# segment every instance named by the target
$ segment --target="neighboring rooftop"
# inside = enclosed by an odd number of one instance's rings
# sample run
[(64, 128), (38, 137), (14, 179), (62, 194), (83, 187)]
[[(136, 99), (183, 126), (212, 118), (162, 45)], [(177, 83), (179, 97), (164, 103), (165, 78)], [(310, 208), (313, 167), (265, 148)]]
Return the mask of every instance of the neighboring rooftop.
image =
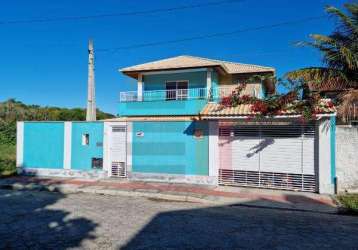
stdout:
[(230, 74), (252, 73), (269, 72), (275, 72), (274, 68), (270, 67), (232, 62), (211, 59), (191, 56), (183, 55), (184, 56), (179, 56), (146, 63), (128, 67), (119, 70), (123, 73), (136, 78), (137, 73), (140, 72), (152, 71), (163, 70), (188, 69), (192, 68), (213, 67), (218, 67), (222, 69), (225, 73)]

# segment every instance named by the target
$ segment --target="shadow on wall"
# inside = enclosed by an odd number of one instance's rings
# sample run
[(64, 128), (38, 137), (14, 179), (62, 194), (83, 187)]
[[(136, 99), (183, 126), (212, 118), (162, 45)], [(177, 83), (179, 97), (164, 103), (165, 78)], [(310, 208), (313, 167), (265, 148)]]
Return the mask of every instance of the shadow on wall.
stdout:
[[(24, 191), (0, 190), (0, 211), (2, 215), (0, 218), (0, 249), (66, 249), (74, 247), (79, 247), (82, 241), (86, 239), (94, 239), (93, 232), (98, 225), (85, 218), (71, 218), (71, 214), (64, 210), (52, 209), (48, 206), (54, 204), (63, 198), (66, 198), (64, 194), (58, 193), (36, 192), (36, 193)], [(12, 229), (17, 229), (9, 232), (10, 224)]]
[[(223, 206), (164, 212), (157, 215), (121, 249), (244, 249), (318, 249), (322, 247), (336, 249), (356, 249), (358, 242), (358, 238), (354, 236), (358, 234), (358, 217), (343, 216), (319, 212), (310, 212), (306, 210), (295, 210), (287, 209), (287, 203), (295, 203), (300, 202), (309, 205), (318, 202), (298, 195), (287, 195), (284, 201), (274, 201), (261, 198), (255, 201)], [(330, 206), (321, 204), (323, 206)]]
[[(247, 154), (247, 158), (250, 158), (256, 154), (260, 153), (262, 151), (267, 147), (275, 143), (275, 139), (271, 138), (260, 138), (260, 140), (261, 140), (258, 144), (250, 148), (250, 151), (254, 151)], [(219, 146), (223, 146), (231, 143), (235, 141), (239, 141), (244, 142), (246, 139), (238, 137), (233, 137), (229, 136), (231, 137), (225, 137), (225, 141), (223, 141), (219, 142)], [(255, 139), (259, 139), (259, 138), (255, 138)], [(253, 139), (254, 138), (251, 138), (249, 139)]]
[(270, 145), (274, 144), (275, 140), (272, 138), (263, 138), (259, 143), (250, 149), (251, 150), (253, 150), (253, 152), (246, 154), (247, 158), (249, 158), (255, 155), (256, 154), (260, 153), (264, 149)]

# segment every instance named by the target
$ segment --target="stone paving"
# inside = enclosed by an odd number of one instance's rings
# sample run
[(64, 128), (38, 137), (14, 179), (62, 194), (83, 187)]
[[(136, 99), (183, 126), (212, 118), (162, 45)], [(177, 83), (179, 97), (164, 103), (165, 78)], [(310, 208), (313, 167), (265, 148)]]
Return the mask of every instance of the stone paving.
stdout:
[(248, 207), (234, 204), (217, 206), (209, 204), (171, 201), (152, 198), (115, 196), (82, 193), (70, 194), (64, 194), (56, 192), (22, 191), (0, 189), (0, 249), (158, 249), (357, 249), (358, 243), (358, 217), (345, 216), (318, 212), (296, 211), (284, 209)]
[(234, 203), (249, 206), (283, 208), (297, 210), (315, 211), (333, 213), (337, 213), (337, 205), (332, 197), (325, 195), (321, 195), (310, 193), (271, 190), (255, 189), (232, 187), (220, 187), (197, 185), (160, 183), (146, 182), (135, 182), (122, 179), (107, 179), (97, 180), (66, 178), (45, 178), (20, 176), (6, 179), (0, 179), (0, 188), (22, 190), (37, 190), (58, 191), (62, 193), (92, 193), (110, 195), (118, 195), (134, 197), (146, 197), (182, 201), (212, 203), (217, 205)]

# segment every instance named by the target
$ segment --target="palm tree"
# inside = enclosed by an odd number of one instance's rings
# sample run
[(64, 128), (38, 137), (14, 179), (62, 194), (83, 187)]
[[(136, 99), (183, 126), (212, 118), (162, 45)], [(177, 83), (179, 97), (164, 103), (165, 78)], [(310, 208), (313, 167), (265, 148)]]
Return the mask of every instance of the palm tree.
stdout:
[(358, 3), (344, 4), (347, 11), (346, 13), (334, 7), (326, 7), (326, 11), (329, 15), (338, 19), (336, 30), (330, 35), (313, 34), (311, 37), (312, 41), (299, 43), (300, 45), (312, 47), (318, 49), (322, 54), (324, 67), (310, 67), (297, 70), (287, 73), (286, 77), (290, 79), (302, 79), (307, 83), (311, 90), (324, 91), (339, 91), (340, 93), (336, 99), (338, 107), (340, 117), (347, 117), (349, 108), (346, 106), (358, 101), (358, 13)]

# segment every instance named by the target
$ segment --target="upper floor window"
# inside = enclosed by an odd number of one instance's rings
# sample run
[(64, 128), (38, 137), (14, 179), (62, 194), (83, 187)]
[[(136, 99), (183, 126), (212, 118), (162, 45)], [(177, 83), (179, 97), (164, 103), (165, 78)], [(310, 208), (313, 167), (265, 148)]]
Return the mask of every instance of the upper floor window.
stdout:
[(169, 81), (171, 82), (166, 82), (166, 100), (184, 100), (188, 98), (188, 81)]

